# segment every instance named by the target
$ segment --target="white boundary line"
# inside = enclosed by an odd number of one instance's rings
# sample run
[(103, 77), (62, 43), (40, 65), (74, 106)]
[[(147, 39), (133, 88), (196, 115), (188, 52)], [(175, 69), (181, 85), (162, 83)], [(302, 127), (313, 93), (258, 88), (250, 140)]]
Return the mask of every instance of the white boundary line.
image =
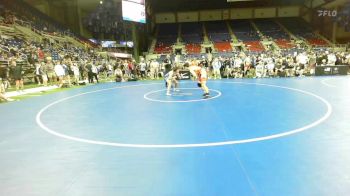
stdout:
[(310, 124), (296, 129), (281, 133), (277, 134), (270, 135), (262, 137), (240, 140), (225, 141), (221, 142), (201, 143), (179, 144), (133, 144), (121, 143), (109, 142), (94, 140), (85, 139), (71, 136), (60, 133), (53, 130), (47, 127), (41, 120), (41, 115), (49, 108), (57, 104), (70, 99), (84, 95), (93, 93), (122, 88), (144, 86), (148, 85), (163, 84), (161, 83), (155, 83), (135, 85), (126, 86), (110, 88), (93, 91), (79, 94), (61, 99), (54, 102), (46, 106), (39, 111), (36, 116), (36, 121), (39, 126), (48, 133), (61, 138), (78, 142), (100, 145), (117, 147), (140, 148), (185, 148), (206, 147), (223, 146), (228, 145), (239, 144), (269, 140), (273, 139), (287, 136), (301, 132), (316, 126), (328, 119), (332, 112), (332, 107), (330, 103), (325, 99), (317, 95), (310, 92), (298, 89), (275, 85), (266, 84), (258, 83), (236, 82), (221, 82), (223, 83), (236, 84), (234, 83), (241, 84), (265, 86), (280, 88), (298, 92), (314, 97), (324, 103), (327, 107), (327, 112), (319, 119), (315, 121)]
[[(167, 90), (165, 89), (161, 89), (163, 90), (158, 90), (149, 92), (145, 94), (144, 95), (144, 99), (148, 100), (149, 101), (155, 102), (168, 103), (184, 103), (195, 102), (206, 101), (220, 97), (222, 94), (221, 92), (217, 90), (210, 89), (208, 90), (213, 91), (219, 94), (216, 95), (216, 96), (205, 99), (204, 98), (198, 99), (188, 100), (184, 101), (186, 100), (181, 101), (183, 100), (161, 100), (149, 98), (148, 96), (154, 93), (165, 91)], [(178, 88), (181, 89), (191, 89), (200, 90), (202, 89), (196, 88)]]
[(321, 80), (321, 83), (325, 85), (326, 86), (334, 88), (337, 88), (337, 86), (330, 84), (325, 81), (327, 81), (331, 79), (334, 79), (332, 78), (329, 78)]

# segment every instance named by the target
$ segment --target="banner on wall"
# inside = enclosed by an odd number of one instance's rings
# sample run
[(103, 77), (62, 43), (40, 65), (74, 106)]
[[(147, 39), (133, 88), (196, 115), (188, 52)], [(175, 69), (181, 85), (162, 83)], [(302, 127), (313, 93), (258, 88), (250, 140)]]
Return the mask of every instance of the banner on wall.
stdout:
[(336, 66), (322, 66), (316, 67), (315, 71), (315, 75), (318, 76), (336, 75), (347, 75), (347, 74), (349, 70), (349, 66), (347, 65), (340, 65)]

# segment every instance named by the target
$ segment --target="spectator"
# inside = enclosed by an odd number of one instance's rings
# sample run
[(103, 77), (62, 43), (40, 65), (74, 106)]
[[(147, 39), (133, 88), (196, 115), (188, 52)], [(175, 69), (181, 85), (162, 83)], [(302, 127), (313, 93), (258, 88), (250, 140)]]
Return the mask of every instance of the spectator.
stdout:
[(222, 66), (222, 62), (217, 58), (214, 58), (214, 60), (212, 64), (213, 67), (213, 71), (214, 79), (221, 79), (221, 75), (220, 70)]
[(16, 91), (23, 91), (24, 87), (23, 80), (23, 70), (21, 65), (17, 64), (15, 60), (12, 60), (10, 64), (12, 68), (12, 77), (15, 81), (16, 85)]
[(41, 85), (41, 79), (42, 81), (41, 77), (43, 73), (42, 71), (40, 62), (36, 61), (35, 64), (35, 72), (34, 70), (35, 78), (36, 82), (37, 80), (38, 85)]
[(91, 69), (93, 79), (94, 77), (96, 81), (98, 83), (99, 83), (98, 76), (98, 70), (95, 64), (96, 63), (93, 63)]
[(58, 87), (61, 88), (62, 88), (64, 81), (65, 71), (61, 61), (57, 62), (56, 63), (56, 64), (54, 68), (56, 76), (57, 76), (58, 80)]
[(44, 69), (46, 72), (47, 77), (51, 85), (52, 85), (57, 82), (57, 80), (55, 72), (55, 67), (52, 61), (52, 58), (50, 57), (47, 58), (47, 63), (45, 63), (45, 67)]
[(74, 77), (73, 82), (75, 85), (79, 85), (79, 80), (80, 74), (79, 69), (76, 63), (73, 63), (72, 66), (72, 68), (71, 68), (74, 74)]

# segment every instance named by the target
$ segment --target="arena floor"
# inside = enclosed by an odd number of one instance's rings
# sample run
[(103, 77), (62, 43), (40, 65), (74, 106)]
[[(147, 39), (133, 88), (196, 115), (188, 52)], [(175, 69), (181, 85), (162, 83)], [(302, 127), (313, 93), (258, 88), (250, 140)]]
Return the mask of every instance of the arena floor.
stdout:
[(196, 88), (196, 83), (191, 81), (181, 82), (181, 89), (170, 97), (165, 95), (164, 84), (160, 82), (149, 82), (109, 83), (86, 87), (0, 105), (1, 126), (0, 137), (0, 195), (71, 196), (134, 196), (142, 195), (163, 196), (168, 195), (175, 196), (198, 195), (202, 196), (247, 195), (275, 195), (279, 196), (312, 195), (322, 196), (337, 195), (349, 195), (350, 188), (350, 77), (309, 77), (305, 78), (271, 79), (252, 79), (209, 81), (208, 85), (211, 90), (211, 99), (202, 99), (202, 92)]

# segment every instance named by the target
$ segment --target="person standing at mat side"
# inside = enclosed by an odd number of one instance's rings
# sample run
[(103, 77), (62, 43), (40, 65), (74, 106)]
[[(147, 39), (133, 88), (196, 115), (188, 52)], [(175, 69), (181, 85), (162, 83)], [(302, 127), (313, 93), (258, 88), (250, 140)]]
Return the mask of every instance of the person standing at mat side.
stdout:
[(198, 87), (200, 87), (204, 92), (203, 96), (205, 97), (203, 98), (208, 98), (209, 96), (209, 89), (206, 84), (206, 82), (208, 78), (207, 70), (206, 69), (203, 65), (204, 64), (200, 63), (199, 66), (201, 68), (196, 71), (198, 80)]
[(174, 90), (176, 91), (177, 86), (178, 88), (178, 83), (177, 78), (179, 74), (179, 70), (178, 67), (174, 67), (173, 69), (164, 75), (164, 78), (166, 82), (167, 91), (166, 95), (169, 96), (171, 95), (170, 92), (172, 85), (174, 85)]
[(10, 63), (12, 70), (12, 77), (14, 78), (16, 85), (16, 91), (23, 91), (24, 87), (23, 80), (23, 74), (24, 72), (22, 68), (22, 65), (16, 64), (18, 63), (14, 60)]

